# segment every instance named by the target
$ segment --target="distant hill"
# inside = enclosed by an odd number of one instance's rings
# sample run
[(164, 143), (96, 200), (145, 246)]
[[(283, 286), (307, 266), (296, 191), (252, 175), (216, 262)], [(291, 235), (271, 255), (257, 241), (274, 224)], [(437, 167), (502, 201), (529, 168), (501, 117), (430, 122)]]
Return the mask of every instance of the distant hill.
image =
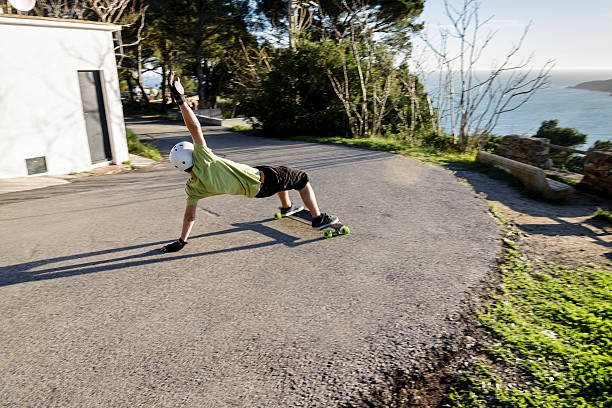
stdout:
[(591, 90), (595, 91), (612, 92), (612, 79), (608, 80), (604, 80), (584, 82), (570, 88)]

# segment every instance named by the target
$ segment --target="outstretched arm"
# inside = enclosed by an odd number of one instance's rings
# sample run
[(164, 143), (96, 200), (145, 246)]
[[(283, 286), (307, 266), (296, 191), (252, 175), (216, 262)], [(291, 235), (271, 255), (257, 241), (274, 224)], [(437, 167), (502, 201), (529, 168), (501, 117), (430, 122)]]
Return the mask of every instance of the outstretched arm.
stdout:
[(181, 239), (186, 242), (188, 238), (196, 218), (196, 214), (197, 204), (193, 204), (191, 205), (187, 205), (185, 210), (181, 235)]
[(172, 72), (169, 78), (169, 86), (173, 99), (180, 109), (185, 123), (190, 133), (194, 143), (206, 146), (201, 127), (199, 121), (192, 110), (185, 102), (184, 91), (179, 78)]
[(178, 240), (167, 245), (160, 249), (163, 252), (176, 252), (182, 249), (186, 245), (188, 237), (193, 226), (195, 221), (196, 214), (197, 204), (193, 204), (191, 205), (187, 205), (185, 211), (184, 215), (181, 235)]

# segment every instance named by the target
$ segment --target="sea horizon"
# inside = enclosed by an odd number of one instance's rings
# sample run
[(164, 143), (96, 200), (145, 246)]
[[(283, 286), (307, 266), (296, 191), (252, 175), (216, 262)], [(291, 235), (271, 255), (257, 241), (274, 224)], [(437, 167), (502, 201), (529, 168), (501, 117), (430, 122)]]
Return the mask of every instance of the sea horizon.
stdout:
[[(596, 80), (605, 80), (612, 79), (612, 69), (555, 69), (551, 70), (550, 86), (537, 90), (530, 100), (518, 109), (500, 115), (498, 122), (491, 133), (500, 136), (514, 134), (534, 136), (543, 121), (557, 119), (560, 127), (576, 128), (579, 132), (587, 135), (586, 143), (576, 148), (581, 149), (587, 149), (597, 140), (612, 140), (612, 93), (571, 88), (581, 83)], [(435, 87), (429, 83), (425, 83), (426, 88), (431, 90), (430, 94), (435, 101)], [(476, 71), (485, 73), (487, 71)]]
[(584, 145), (578, 146), (578, 149), (586, 149), (592, 146), (596, 140), (612, 140), (612, 93), (606, 92), (571, 88), (583, 82), (612, 79), (612, 69), (607, 70), (595, 69), (586, 70), (561, 69), (551, 71), (551, 83), (549, 88), (538, 90), (527, 103), (517, 110), (501, 115), (498, 123), (492, 132), (499, 135), (518, 134), (535, 135), (542, 121), (557, 119), (560, 127), (574, 128), (587, 135), (587, 141)]

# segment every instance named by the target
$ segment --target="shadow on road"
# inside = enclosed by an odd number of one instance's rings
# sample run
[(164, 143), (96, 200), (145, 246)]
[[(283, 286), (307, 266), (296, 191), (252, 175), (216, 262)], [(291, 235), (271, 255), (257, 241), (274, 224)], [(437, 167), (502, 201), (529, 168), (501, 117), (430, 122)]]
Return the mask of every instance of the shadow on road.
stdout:
[(459, 177), (467, 180), (477, 193), (484, 193), (489, 201), (501, 203), (520, 217), (513, 221), (517, 228), (526, 234), (535, 234), (550, 237), (564, 237), (589, 240), (595, 244), (601, 246), (601, 255), (608, 259), (612, 259), (612, 229), (606, 221), (596, 220), (590, 218), (596, 211), (598, 207), (610, 208), (610, 199), (578, 190), (564, 201), (558, 202), (540, 199), (531, 195), (519, 184), (511, 184), (506, 181), (493, 179), (481, 173), (461, 170), (454, 172)]
[[(295, 247), (321, 240), (321, 237), (306, 240), (287, 234), (265, 225), (271, 219), (265, 219), (259, 221), (231, 224), (233, 228), (201, 234), (191, 237), (190, 240), (227, 234), (249, 231), (256, 232), (272, 239), (269, 241), (191, 254), (163, 254), (159, 249), (169, 241), (160, 241), (111, 249), (90, 252), (47, 259), (0, 267), (0, 287), (28, 282), (60, 278), (146, 265), (205, 256), (267, 247), (281, 244), (290, 247)], [(149, 249), (141, 254), (133, 254), (107, 259), (98, 260), (34, 270), (46, 265), (111, 254), (141, 249)]]

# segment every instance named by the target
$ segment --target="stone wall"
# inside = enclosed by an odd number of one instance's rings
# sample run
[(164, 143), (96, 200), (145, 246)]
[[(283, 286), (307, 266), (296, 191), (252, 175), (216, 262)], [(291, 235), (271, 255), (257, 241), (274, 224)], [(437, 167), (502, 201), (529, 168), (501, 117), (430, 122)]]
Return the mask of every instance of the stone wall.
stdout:
[(544, 145), (549, 143), (549, 140), (544, 138), (536, 138), (520, 135), (507, 135), (502, 138), (495, 152), (498, 155), (517, 161), (545, 169), (549, 169), (553, 166), (550, 157), (550, 148)]
[(582, 182), (597, 191), (610, 195), (612, 195), (612, 152), (602, 151), (591, 151), (586, 153), (584, 169), (584, 177)]

